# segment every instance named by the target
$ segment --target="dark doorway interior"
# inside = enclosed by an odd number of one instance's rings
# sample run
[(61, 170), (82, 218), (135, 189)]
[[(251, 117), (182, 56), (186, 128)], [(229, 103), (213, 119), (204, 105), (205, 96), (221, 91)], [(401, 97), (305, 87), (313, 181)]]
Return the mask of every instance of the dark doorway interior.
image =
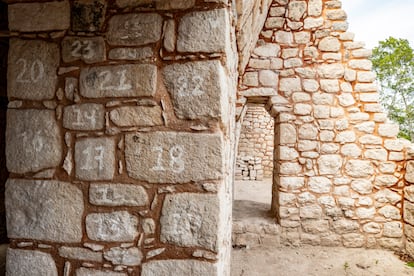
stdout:
[(7, 93), (7, 60), (9, 45), (8, 27), (7, 4), (0, 2), (0, 243), (7, 243), (6, 221), (4, 201), (5, 189), (5, 183), (8, 177), (8, 172), (6, 167), (5, 148), (6, 115), (8, 102)]

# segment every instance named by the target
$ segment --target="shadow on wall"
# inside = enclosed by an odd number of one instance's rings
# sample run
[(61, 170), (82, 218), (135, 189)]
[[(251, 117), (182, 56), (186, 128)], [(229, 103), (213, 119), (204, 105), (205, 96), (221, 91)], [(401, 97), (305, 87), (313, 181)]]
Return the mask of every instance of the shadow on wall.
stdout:
[(8, 177), (8, 172), (6, 167), (5, 148), (5, 140), (6, 118), (6, 114), (8, 102), (7, 95), (7, 60), (9, 44), (9, 39), (7, 34), (8, 30), (7, 17), (7, 4), (0, 2), (0, 244), (7, 242), (6, 226), (5, 209), (4, 203), (5, 183)]

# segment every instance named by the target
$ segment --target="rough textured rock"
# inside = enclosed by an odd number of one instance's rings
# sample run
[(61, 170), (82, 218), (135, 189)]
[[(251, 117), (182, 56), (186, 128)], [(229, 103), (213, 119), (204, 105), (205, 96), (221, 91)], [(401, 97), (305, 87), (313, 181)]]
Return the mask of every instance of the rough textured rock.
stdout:
[(6, 202), (8, 234), (10, 238), (34, 239), (66, 243), (80, 242), (82, 238), (82, 218), (84, 209), (82, 192), (72, 184), (63, 182), (53, 181), (27, 180), (9, 179), (6, 184)]
[(75, 166), (76, 175), (79, 179), (86, 180), (110, 180), (113, 178), (115, 171), (115, 144), (113, 139), (109, 138), (85, 138), (87, 139), (78, 140), (75, 146), (75, 156), (76, 168)]
[(112, 122), (116, 125), (121, 127), (142, 126), (152, 126), (163, 125), (162, 112), (161, 107), (157, 106), (152, 107), (142, 106), (137, 106), (133, 107), (127, 106), (123, 106), (125, 107), (120, 107), (115, 109), (110, 112), (110, 118)]
[[(226, 100), (225, 95), (226, 84), (224, 80), (225, 74), (219, 61), (200, 61), (196, 62), (192, 62), (169, 65), (164, 68), (163, 74), (167, 90), (171, 94), (175, 112), (178, 117), (184, 119), (220, 118), (225, 115), (226, 108), (225, 107)], [(204, 104), (207, 102), (211, 103), (208, 105)]]
[[(80, 92), (82, 96), (89, 98), (120, 97), (129, 97), (152, 96), (156, 93), (157, 73), (157, 69), (154, 65), (144, 64), (127, 64), (125, 65), (117, 65), (109, 66), (91, 67), (82, 69), (80, 75)], [(141, 76), (140, 78), (136, 78), (136, 76)]]
[(105, 109), (103, 105), (90, 103), (86, 103), (84, 104), (80, 104), (68, 106), (64, 108), (63, 117), (63, 127), (74, 130), (100, 130), (104, 128), (105, 122)]
[(37, 275), (57, 276), (58, 274), (56, 265), (51, 255), (43, 252), (37, 251), (14, 249), (9, 248), (7, 252), (6, 266), (7, 276)]
[(181, 193), (183, 194), (167, 195), (164, 202), (161, 218), (161, 233), (160, 237), (162, 242), (173, 244), (186, 247), (186, 246), (201, 247), (214, 251), (218, 251), (218, 227), (219, 203), (217, 195), (208, 195), (189, 193)]
[(113, 264), (116, 265), (137, 266), (141, 264), (141, 259), (142, 261), (143, 256), (141, 252), (138, 248), (134, 247), (130, 248), (126, 248), (114, 247), (104, 253), (104, 258), (109, 261)]
[(94, 183), (90, 184), (89, 193), (89, 202), (95, 205), (110, 206), (145, 206), (149, 202), (147, 191), (141, 186), (134, 185), (128, 184), (108, 184)]
[(87, 1), (83, 0), (76, 0), (73, 4), (71, 13), (72, 29), (73, 31), (86, 32), (91, 32), (100, 31), (105, 19), (106, 9), (106, 1), (102, 0)]
[(178, 275), (217, 275), (217, 269), (216, 265), (212, 263), (199, 261), (195, 260), (159, 260), (147, 262), (142, 265), (142, 276), (165, 275), (169, 275), (173, 271)]
[(102, 262), (103, 258), (102, 257), (102, 253), (96, 252), (94, 252), (86, 248), (70, 247), (63, 246), (59, 248), (59, 254), (60, 256), (65, 258), (79, 260), (97, 262)]
[(132, 215), (126, 211), (116, 211), (118, 212), (106, 213), (92, 213), (86, 216), (86, 232), (88, 236), (91, 240), (111, 242), (130, 242), (134, 240), (138, 235), (138, 227), (139, 221), (138, 217)]
[(125, 144), (126, 146), (125, 151), (127, 170), (129, 176), (136, 179), (157, 183), (185, 183), (191, 181), (211, 180), (217, 179), (222, 175), (223, 169), (223, 153), (220, 147), (222, 140), (220, 135), (216, 134), (198, 134), (167, 132), (154, 132), (152, 133), (145, 133), (127, 134)]
[(6, 144), (7, 142), (6, 153), (7, 167), (10, 172), (19, 173), (35, 172), (42, 169), (58, 166), (61, 160), (62, 156), (61, 134), (55, 119), (55, 112), (47, 110), (36, 110), (32, 109), (22, 110), (17, 110), (9, 109), (7, 115)]
[(10, 40), (10, 50), (8, 60), (7, 89), (9, 97), (14, 98), (32, 100), (49, 100), (54, 98), (57, 84), (57, 75), (56, 73), (60, 57), (58, 45), (54, 43), (49, 43), (44, 41), (24, 40), (14, 38)]

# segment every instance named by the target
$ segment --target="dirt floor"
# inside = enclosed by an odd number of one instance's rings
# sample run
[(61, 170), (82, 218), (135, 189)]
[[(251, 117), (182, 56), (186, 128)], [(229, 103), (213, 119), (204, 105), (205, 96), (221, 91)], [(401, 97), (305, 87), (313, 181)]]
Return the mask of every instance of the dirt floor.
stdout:
[[(314, 247), (310, 246), (294, 248), (292, 247), (280, 247), (276, 248), (264, 245), (253, 246), (249, 248), (233, 249), (232, 255), (231, 276), (351, 276), (397, 276), (410, 275), (414, 276), (414, 268), (408, 267), (405, 262), (401, 261), (393, 252), (380, 250), (355, 249), (331, 247)], [(264, 217), (270, 207), (271, 193), (271, 179), (263, 181), (236, 181), (234, 197), (235, 201), (233, 213), (234, 219), (246, 220), (250, 223), (256, 223), (265, 219)]]

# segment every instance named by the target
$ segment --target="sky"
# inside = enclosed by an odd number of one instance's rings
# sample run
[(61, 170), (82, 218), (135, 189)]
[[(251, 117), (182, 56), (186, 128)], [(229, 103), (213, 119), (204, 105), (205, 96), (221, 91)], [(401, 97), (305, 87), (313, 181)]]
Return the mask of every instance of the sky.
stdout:
[(398, 38), (408, 39), (412, 48), (414, 45), (414, 0), (342, 0), (342, 8), (347, 12), (349, 26), (348, 31), (355, 33), (355, 41), (364, 41), (366, 44), (366, 48), (372, 48), (378, 46), (378, 42), (386, 39), (390, 36)]

